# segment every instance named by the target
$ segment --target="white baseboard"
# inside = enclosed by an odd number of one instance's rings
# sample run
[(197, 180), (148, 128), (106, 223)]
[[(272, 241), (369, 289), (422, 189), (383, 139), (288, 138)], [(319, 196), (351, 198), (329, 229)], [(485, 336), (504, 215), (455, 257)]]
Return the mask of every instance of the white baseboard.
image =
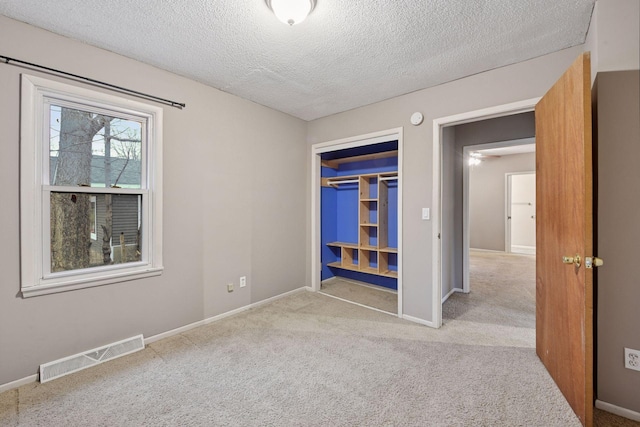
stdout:
[(534, 255), (536, 254), (536, 247), (534, 246), (513, 245), (512, 245), (511, 248), (511, 253), (521, 254)]
[(477, 248), (471, 248), (468, 250), (473, 251), (483, 252), (500, 253), (504, 253), (505, 251), (496, 250)]
[[(145, 346), (156, 341), (208, 324), (239, 313), (274, 301), (292, 294), (304, 291), (311, 291), (311, 288), (305, 286), (273, 297), (232, 310), (228, 312), (199, 321), (149, 337), (144, 339)], [(0, 393), (38, 381), (38, 375), (35, 374), (30, 376), (4, 384), (0, 384)]]
[(149, 344), (171, 336), (176, 335), (194, 328), (204, 325), (204, 320), (202, 320), (177, 328), (158, 334), (148, 337), (144, 339), (145, 346)]
[(13, 389), (20, 387), (24, 385), (36, 382), (38, 380), (38, 376), (39, 375), (36, 374), (20, 379), (4, 384), (0, 385), (0, 393)]
[(416, 323), (424, 325), (430, 327), (435, 328), (434, 323), (426, 320), (403, 314), (402, 319)]
[(182, 333), (200, 326), (206, 325), (240, 313), (247, 310), (269, 303), (295, 293), (307, 290), (307, 287), (302, 287), (267, 299), (254, 303), (214, 316), (162, 333), (146, 338), (145, 339), (145, 345), (175, 335)]
[(640, 422), (640, 413), (635, 411), (620, 407), (600, 400), (596, 400), (595, 406), (599, 409), (609, 412), (616, 415)]
[(442, 298), (442, 303), (443, 303), (452, 295), (457, 292), (462, 293), (464, 293), (464, 290), (459, 288), (453, 288), (451, 291)]

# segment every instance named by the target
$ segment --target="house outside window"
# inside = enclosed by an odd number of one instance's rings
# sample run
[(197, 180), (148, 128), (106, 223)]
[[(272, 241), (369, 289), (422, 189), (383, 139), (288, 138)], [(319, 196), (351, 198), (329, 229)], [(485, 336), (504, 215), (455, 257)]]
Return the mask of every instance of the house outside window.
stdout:
[(161, 217), (162, 183), (161, 179), (162, 115), (161, 108), (83, 88), (28, 75), (22, 75), (21, 171), (21, 206), (22, 292), (25, 297), (111, 283), (160, 274), (162, 270), (162, 228)]

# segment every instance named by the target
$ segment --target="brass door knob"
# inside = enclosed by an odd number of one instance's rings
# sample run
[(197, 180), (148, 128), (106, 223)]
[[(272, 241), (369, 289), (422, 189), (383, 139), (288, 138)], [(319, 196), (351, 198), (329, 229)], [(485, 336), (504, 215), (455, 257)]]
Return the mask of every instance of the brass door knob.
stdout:
[(577, 267), (580, 267), (581, 263), (581, 259), (579, 255), (575, 255), (574, 257), (564, 256), (563, 257), (562, 262), (565, 264), (573, 264)]
[(602, 266), (605, 262), (601, 259), (596, 257), (586, 257), (585, 260), (585, 266), (588, 270), (593, 268)]

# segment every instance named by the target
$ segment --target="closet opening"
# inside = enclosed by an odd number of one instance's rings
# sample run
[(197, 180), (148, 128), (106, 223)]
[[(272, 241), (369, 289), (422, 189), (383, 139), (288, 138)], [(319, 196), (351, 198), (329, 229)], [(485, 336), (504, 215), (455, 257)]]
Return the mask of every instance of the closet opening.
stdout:
[(313, 231), (312, 262), (317, 268), (312, 273), (312, 289), (328, 296), (397, 316), (402, 316), (401, 283), (401, 166), (402, 135), (401, 129), (315, 145), (312, 149), (313, 191), (312, 205), (312, 227)]

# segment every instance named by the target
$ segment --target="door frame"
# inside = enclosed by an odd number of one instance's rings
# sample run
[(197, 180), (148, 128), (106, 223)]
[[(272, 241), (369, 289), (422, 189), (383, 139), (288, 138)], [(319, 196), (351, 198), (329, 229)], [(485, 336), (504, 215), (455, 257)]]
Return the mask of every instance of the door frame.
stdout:
[[(517, 175), (534, 175), (535, 177), (536, 171), (523, 171), (521, 172), (511, 172), (505, 173), (505, 253), (513, 253), (511, 249), (511, 222), (508, 222), (511, 215), (512, 185), (512, 176)], [(535, 251), (534, 249), (533, 255), (535, 255)]]
[[(442, 326), (442, 242), (440, 238), (442, 230), (442, 204), (443, 181), (441, 176), (443, 168), (443, 131), (446, 127), (528, 112), (534, 111), (540, 97), (523, 100), (439, 118), (433, 120), (433, 153), (432, 157), (433, 167), (433, 185), (432, 194), (433, 218), (432, 239), (433, 266), (432, 273), (432, 311), (433, 327), (438, 328)], [(466, 274), (466, 281), (468, 285), (468, 250), (467, 252), (467, 268), (465, 274), (463, 266), (463, 275)], [(468, 248), (468, 240), (463, 240), (466, 244)], [(468, 221), (465, 229), (468, 229)]]
[(398, 198), (397, 211), (398, 225), (397, 229), (398, 249), (398, 254), (397, 258), (398, 266), (397, 290), (398, 294), (398, 317), (403, 318), (402, 265), (402, 228), (403, 160), (403, 126), (371, 133), (313, 144), (311, 148), (311, 257), (311, 289), (315, 292), (320, 292), (320, 273), (321, 269), (320, 246), (321, 238), (320, 229), (321, 203), (320, 199), (321, 173), (321, 154), (351, 148), (378, 144), (398, 140)]

